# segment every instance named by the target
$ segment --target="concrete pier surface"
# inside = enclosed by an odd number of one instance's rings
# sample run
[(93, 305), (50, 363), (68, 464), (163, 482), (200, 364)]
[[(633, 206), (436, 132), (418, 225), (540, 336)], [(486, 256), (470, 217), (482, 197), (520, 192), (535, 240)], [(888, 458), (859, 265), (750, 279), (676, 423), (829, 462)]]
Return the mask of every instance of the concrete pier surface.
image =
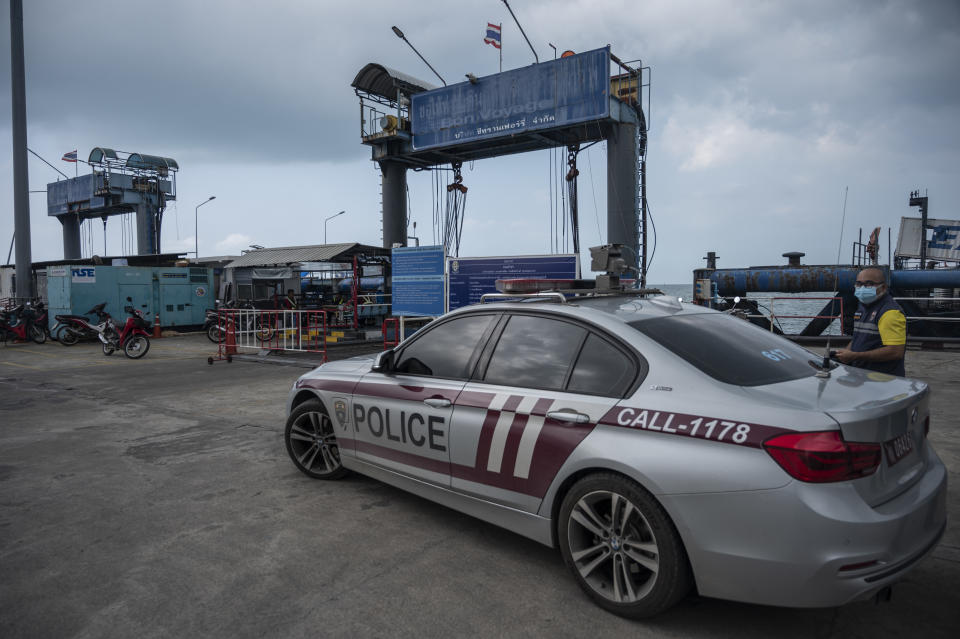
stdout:
[(895, 587), (890, 603), (859, 602), (832, 609), (798, 610), (747, 605), (691, 596), (657, 619), (634, 623), (605, 613), (582, 594), (555, 550), (358, 475), (334, 482), (313, 481), (299, 473), (288, 459), (282, 439), (285, 395), (304, 368), (247, 361), (205, 363), (216, 348), (200, 335), (154, 340), (150, 352), (140, 361), (101, 355), (99, 344), (0, 345), (0, 637), (421, 637), (425, 636), (674, 637), (955, 637), (960, 620), (960, 500), (956, 497), (960, 467), (960, 352), (907, 352), (907, 372), (928, 382), (933, 390), (930, 440), (950, 471), (948, 529), (938, 548)]

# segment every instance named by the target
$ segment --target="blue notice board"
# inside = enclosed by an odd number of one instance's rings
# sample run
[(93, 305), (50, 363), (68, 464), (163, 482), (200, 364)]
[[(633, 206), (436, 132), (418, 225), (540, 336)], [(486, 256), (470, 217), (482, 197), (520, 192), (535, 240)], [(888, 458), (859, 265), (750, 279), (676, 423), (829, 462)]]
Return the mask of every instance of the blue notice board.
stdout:
[(451, 258), (449, 273), (449, 310), (464, 306), (479, 303), (483, 294), (497, 292), (495, 283), (497, 279), (573, 279), (577, 277), (577, 256), (573, 254), (494, 257), (482, 258)]
[(392, 315), (397, 316), (438, 316), (444, 314), (444, 258), (445, 258), (443, 246), (425, 246), (421, 247), (401, 247), (392, 249)]
[(567, 57), (531, 65), (480, 78), (476, 83), (464, 82), (412, 95), (411, 120), (414, 150), (421, 150), (448, 146), (605, 119), (609, 116), (610, 70), (610, 55), (609, 46)]

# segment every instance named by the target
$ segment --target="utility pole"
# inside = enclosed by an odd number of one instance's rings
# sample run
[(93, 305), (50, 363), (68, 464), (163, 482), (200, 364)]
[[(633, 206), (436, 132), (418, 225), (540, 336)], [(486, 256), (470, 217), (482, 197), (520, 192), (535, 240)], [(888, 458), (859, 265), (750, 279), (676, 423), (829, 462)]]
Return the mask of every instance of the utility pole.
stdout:
[(14, 200), (14, 215), (16, 246), (16, 297), (22, 299), (31, 299), (34, 295), (33, 288), (27, 153), (24, 54), (22, 0), (10, 0), (12, 108), (13, 182)]

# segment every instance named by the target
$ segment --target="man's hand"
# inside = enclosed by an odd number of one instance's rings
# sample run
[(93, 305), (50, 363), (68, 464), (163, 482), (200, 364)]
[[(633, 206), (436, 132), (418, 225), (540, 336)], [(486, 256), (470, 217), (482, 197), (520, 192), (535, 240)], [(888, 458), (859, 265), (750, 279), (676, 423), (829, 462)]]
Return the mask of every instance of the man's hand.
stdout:
[(857, 353), (848, 349), (837, 349), (834, 353), (833, 358), (842, 363), (848, 364), (861, 356), (863, 353)]
[(887, 345), (869, 351), (855, 352), (848, 349), (839, 349), (835, 351), (834, 358), (842, 363), (847, 364), (855, 360), (860, 360), (874, 362), (879, 362), (895, 360), (902, 358), (905, 352), (905, 345)]

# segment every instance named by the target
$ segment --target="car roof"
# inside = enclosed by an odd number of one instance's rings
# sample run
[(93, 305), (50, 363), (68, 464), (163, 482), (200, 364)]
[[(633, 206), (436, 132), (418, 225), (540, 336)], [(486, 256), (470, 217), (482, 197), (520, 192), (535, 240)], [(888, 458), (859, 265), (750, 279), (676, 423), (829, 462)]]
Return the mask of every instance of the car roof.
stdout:
[(549, 298), (522, 297), (509, 301), (499, 301), (474, 305), (457, 310), (456, 313), (467, 312), (511, 311), (546, 312), (555, 314), (598, 318), (597, 313), (608, 320), (616, 319), (625, 323), (649, 319), (681, 315), (710, 314), (719, 312), (697, 305), (680, 302), (676, 297), (665, 295), (650, 297), (642, 297), (634, 295), (596, 295), (571, 298), (566, 303), (551, 302)]

